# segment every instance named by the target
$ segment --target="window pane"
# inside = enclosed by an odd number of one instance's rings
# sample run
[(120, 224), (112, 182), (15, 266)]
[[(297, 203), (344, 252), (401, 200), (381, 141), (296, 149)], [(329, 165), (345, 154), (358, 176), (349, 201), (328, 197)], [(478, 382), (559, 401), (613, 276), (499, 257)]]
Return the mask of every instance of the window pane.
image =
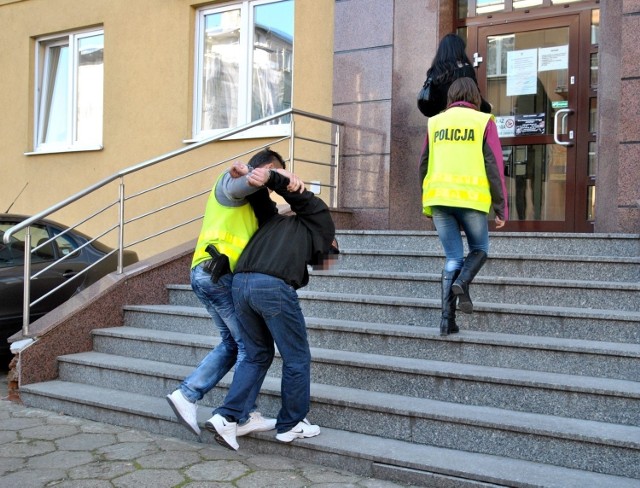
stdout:
[(587, 221), (595, 221), (595, 205), (596, 191), (595, 186), (591, 185), (588, 188), (587, 216)]
[(81, 38), (78, 43), (77, 93), (76, 136), (76, 141), (84, 143), (101, 143), (102, 139), (103, 104), (103, 81), (104, 69), (103, 58), (104, 34)]
[(505, 3), (504, 0), (476, 0), (476, 15), (486, 14), (487, 13), (499, 11), (503, 11), (505, 7)]
[(589, 142), (588, 165), (588, 176), (594, 178), (595, 178), (597, 163), (597, 146), (595, 142)]
[[(254, 7), (253, 60), (251, 120), (256, 120), (273, 114), (291, 107), (291, 95), (293, 44), (293, 0), (262, 5)], [(276, 124), (289, 123), (289, 120), (280, 119), (272, 122)]]
[(238, 122), (238, 95), (240, 62), (242, 58), (240, 47), (240, 35), (241, 19), (240, 10), (233, 10), (225, 12), (210, 14), (205, 16), (203, 46), (202, 101), (201, 130), (221, 129), (237, 126)]
[(513, 3), (513, 9), (527, 8), (532, 7), (541, 6), (543, 2), (542, 0), (514, 0)]
[(468, 0), (458, 0), (458, 19), (463, 19), (467, 17), (468, 15)]
[(600, 21), (600, 10), (595, 8), (592, 12), (591, 27), (591, 43), (595, 45), (599, 43)]
[(68, 46), (56, 46), (46, 49), (45, 62), (46, 70), (45, 79), (46, 84), (43, 88), (42, 93), (43, 98), (42, 102), (41, 117), (42, 131), (41, 142), (47, 143), (66, 142), (68, 134), (68, 119), (69, 65)]
[(590, 57), (590, 83), (591, 89), (596, 90), (598, 83), (598, 53), (592, 53)]
[(589, 127), (589, 131), (593, 133), (597, 131), (598, 120), (597, 105), (597, 98), (594, 97), (590, 99)]

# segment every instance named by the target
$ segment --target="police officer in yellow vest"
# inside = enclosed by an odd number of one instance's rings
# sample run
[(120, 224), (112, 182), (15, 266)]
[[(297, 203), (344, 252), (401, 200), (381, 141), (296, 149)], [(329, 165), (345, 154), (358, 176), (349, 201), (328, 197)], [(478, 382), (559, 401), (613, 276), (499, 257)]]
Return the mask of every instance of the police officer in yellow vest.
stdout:
[[(237, 362), (244, 360), (245, 352), (240, 335), (240, 329), (234, 308), (231, 290), (232, 274), (229, 272), (214, 280), (211, 273), (212, 263), (217, 261), (216, 253), (228, 259), (228, 271), (233, 271), (241, 253), (261, 223), (278, 211), (266, 188), (259, 188), (246, 177), (253, 168), (264, 168), (277, 170), (289, 178), (289, 187), (293, 192), (305, 189), (301, 180), (285, 170), (285, 162), (278, 153), (267, 148), (255, 154), (247, 165), (236, 163), (218, 178), (209, 196), (201, 229), (193, 257), (191, 271), (191, 284), (194, 291), (211, 316), (220, 336), (220, 342), (201, 362), (198, 366), (167, 399), (178, 419), (196, 435), (200, 434), (196, 413), (196, 402), (202, 399)], [(238, 427), (239, 436), (253, 431), (270, 430), (275, 427), (275, 419), (264, 419), (258, 411), (253, 411)]]
[[(460, 331), (455, 322), (456, 300), (460, 311), (472, 314), (473, 306), (469, 293), (469, 285), (487, 259), (489, 244), (487, 216), (490, 210), (494, 210), (496, 228), (503, 227), (508, 217), (508, 212), (502, 153), (496, 125), (492, 115), (477, 111), (482, 99), (477, 86), (471, 78), (460, 78), (453, 82), (448, 92), (447, 109), (428, 120), (427, 132), (420, 163), (420, 180), (422, 184), (422, 201), (423, 213), (432, 218), (445, 253), (446, 261), (442, 276), (442, 313), (439, 334), (444, 336)], [(465, 259), (463, 242), (460, 229), (464, 230), (470, 252)]]

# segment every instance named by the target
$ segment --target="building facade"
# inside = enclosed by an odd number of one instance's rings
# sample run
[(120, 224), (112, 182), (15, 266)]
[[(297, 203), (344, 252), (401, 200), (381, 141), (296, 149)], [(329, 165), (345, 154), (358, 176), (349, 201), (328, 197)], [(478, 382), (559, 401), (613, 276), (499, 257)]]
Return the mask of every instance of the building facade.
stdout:
[(416, 181), (416, 169), (425, 133), (425, 119), (416, 108), (416, 96), (442, 36), (455, 31), (467, 39), (467, 53), (476, 67), (481, 92), (492, 104), (501, 135), (511, 216), (507, 231), (601, 232), (634, 233), (640, 232), (640, 198), (639, 129), (640, 103), (633, 94), (638, 86), (640, 45), (634, 40), (640, 19), (640, 2), (631, 0), (582, 1), (560, 0), (348, 0), (336, 2), (335, 37), (334, 114), (357, 127), (374, 126), (383, 133), (360, 131), (354, 136), (369, 141), (365, 156), (343, 157), (347, 181), (361, 185), (357, 192), (343, 184), (345, 207), (360, 208), (356, 225), (364, 228), (427, 229), (430, 223), (420, 216), (420, 182)]
[[(345, 121), (340, 157), (338, 208), (346, 210), (339, 225), (347, 229), (430, 229), (430, 222), (421, 215), (417, 164), (425, 134), (425, 119), (416, 108), (416, 96), (442, 36), (454, 31), (466, 38), (468, 54), (475, 64), (481, 91), (492, 104), (501, 133), (512, 219), (506, 230), (533, 231), (638, 233), (640, 229), (640, 102), (635, 95), (640, 81), (639, 45), (634, 39), (640, 23), (639, 0), (233, 0), (224, 1), (90, 0), (0, 0), (0, 104), (3, 108), (0, 126), (3, 177), (0, 207), (31, 215), (128, 166), (185, 146), (220, 131), (291, 107)], [(229, 141), (185, 158), (165, 171), (169, 176), (209, 160), (219, 160), (286, 134), (290, 125), (286, 119), (255, 131), (251, 136)], [(72, 210), (65, 221), (77, 220)]]

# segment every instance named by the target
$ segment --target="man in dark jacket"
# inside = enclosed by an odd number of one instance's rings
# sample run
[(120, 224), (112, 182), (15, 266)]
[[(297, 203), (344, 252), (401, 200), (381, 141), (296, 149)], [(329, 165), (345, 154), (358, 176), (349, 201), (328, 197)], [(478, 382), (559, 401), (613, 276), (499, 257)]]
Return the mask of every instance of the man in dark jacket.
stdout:
[(298, 300), (296, 290), (306, 285), (309, 279), (307, 265), (324, 266), (333, 254), (338, 253), (335, 241), (335, 227), (326, 204), (309, 191), (292, 193), (287, 190), (288, 179), (275, 171), (256, 169), (248, 177), (250, 184), (267, 186), (283, 197), (296, 215), (290, 216), (275, 214), (258, 230), (242, 253), (235, 269), (232, 291), (246, 352), (245, 360), (238, 365), (231, 385), (223, 405), (215, 410), (213, 416), (204, 426), (213, 433), (217, 442), (225, 447), (235, 450), (239, 447), (236, 440), (237, 422), (246, 416), (246, 412), (253, 404), (262, 383), (274, 357), (274, 340), (283, 361), (281, 387), (282, 406), (277, 418), (277, 440), (290, 442), (297, 438), (311, 437), (320, 434), (320, 427), (310, 424), (306, 418), (310, 403), (310, 353), (304, 318)]

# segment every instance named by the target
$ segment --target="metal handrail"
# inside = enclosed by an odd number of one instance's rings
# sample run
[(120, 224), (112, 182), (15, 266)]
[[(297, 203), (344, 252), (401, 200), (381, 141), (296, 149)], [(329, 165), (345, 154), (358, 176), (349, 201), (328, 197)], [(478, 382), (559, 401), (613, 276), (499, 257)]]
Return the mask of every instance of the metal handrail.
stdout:
[[(118, 206), (118, 223), (111, 226), (100, 237), (118, 229), (118, 243), (116, 248), (107, 255), (103, 259), (117, 252), (117, 273), (123, 272), (124, 249), (161, 235), (198, 220), (197, 218), (173, 225), (154, 234), (141, 238), (125, 247), (124, 242), (124, 226), (131, 223), (209, 192), (210, 190), (182, 199), (140, 215), (125, 222), (124, 213), (126, 201), (152, 191), (221, 165), (234, 158), (224, 160), (131, 195), (125, 196), (123, 178), (149, 168), (159, 163), (176, 157), (214, 142), (220, 141), (271, 121), (290, 115), (290, 135), (259, 147), (260, 149), (289, 139), (289, 159), (292, 172), (294, 164), (294, 140), (298, 139), (332, 146), (334, 163), (328, 164), (323, 162), (300, 159), (297, 161), (313, 164), (333, 167), (334, 171), (329, 183), (320, 183), (319, 186), (334, 189), (330, 204), (334, 209), (337, 205), (340, 140), (340, 130), (345, 124), (341, 121), (325, 116), (291, 108), (261, 119), (226, 131), (129, 167), (111, 175), (13, 226), (5, 231), (3, 238), (4, 244), (9, 244), (11, 237), (20, 230), (25, 230), (24, 279), (23, 324), (23, 335), (28, 336), (28, 330), (30, 307), (56, 291), (68, 282), (63, 283), (32, 303), (30, 301), (30, 281), (37, 275), (31, 276), (31, 254), (45, 243), (32, 250), (30, 228), (32, 224), (90, 195), (109, 184), (119, 180), (119, 197), (94, 214), (69, 228), (73, 229), (99, 214), (116, 205)], [(335, 128), (334, 141), (328, 142), (295, 135), (295, 114), (304, 117), (332, 124)], [(241, 154), (245, 155), (258, 149), (254, 148)], [(69, 256), (62, 256), (56, 263)], [(94, 266), (90, 266), (76, 277)], [(51, 237), (48, 242), (55, 240)]]

